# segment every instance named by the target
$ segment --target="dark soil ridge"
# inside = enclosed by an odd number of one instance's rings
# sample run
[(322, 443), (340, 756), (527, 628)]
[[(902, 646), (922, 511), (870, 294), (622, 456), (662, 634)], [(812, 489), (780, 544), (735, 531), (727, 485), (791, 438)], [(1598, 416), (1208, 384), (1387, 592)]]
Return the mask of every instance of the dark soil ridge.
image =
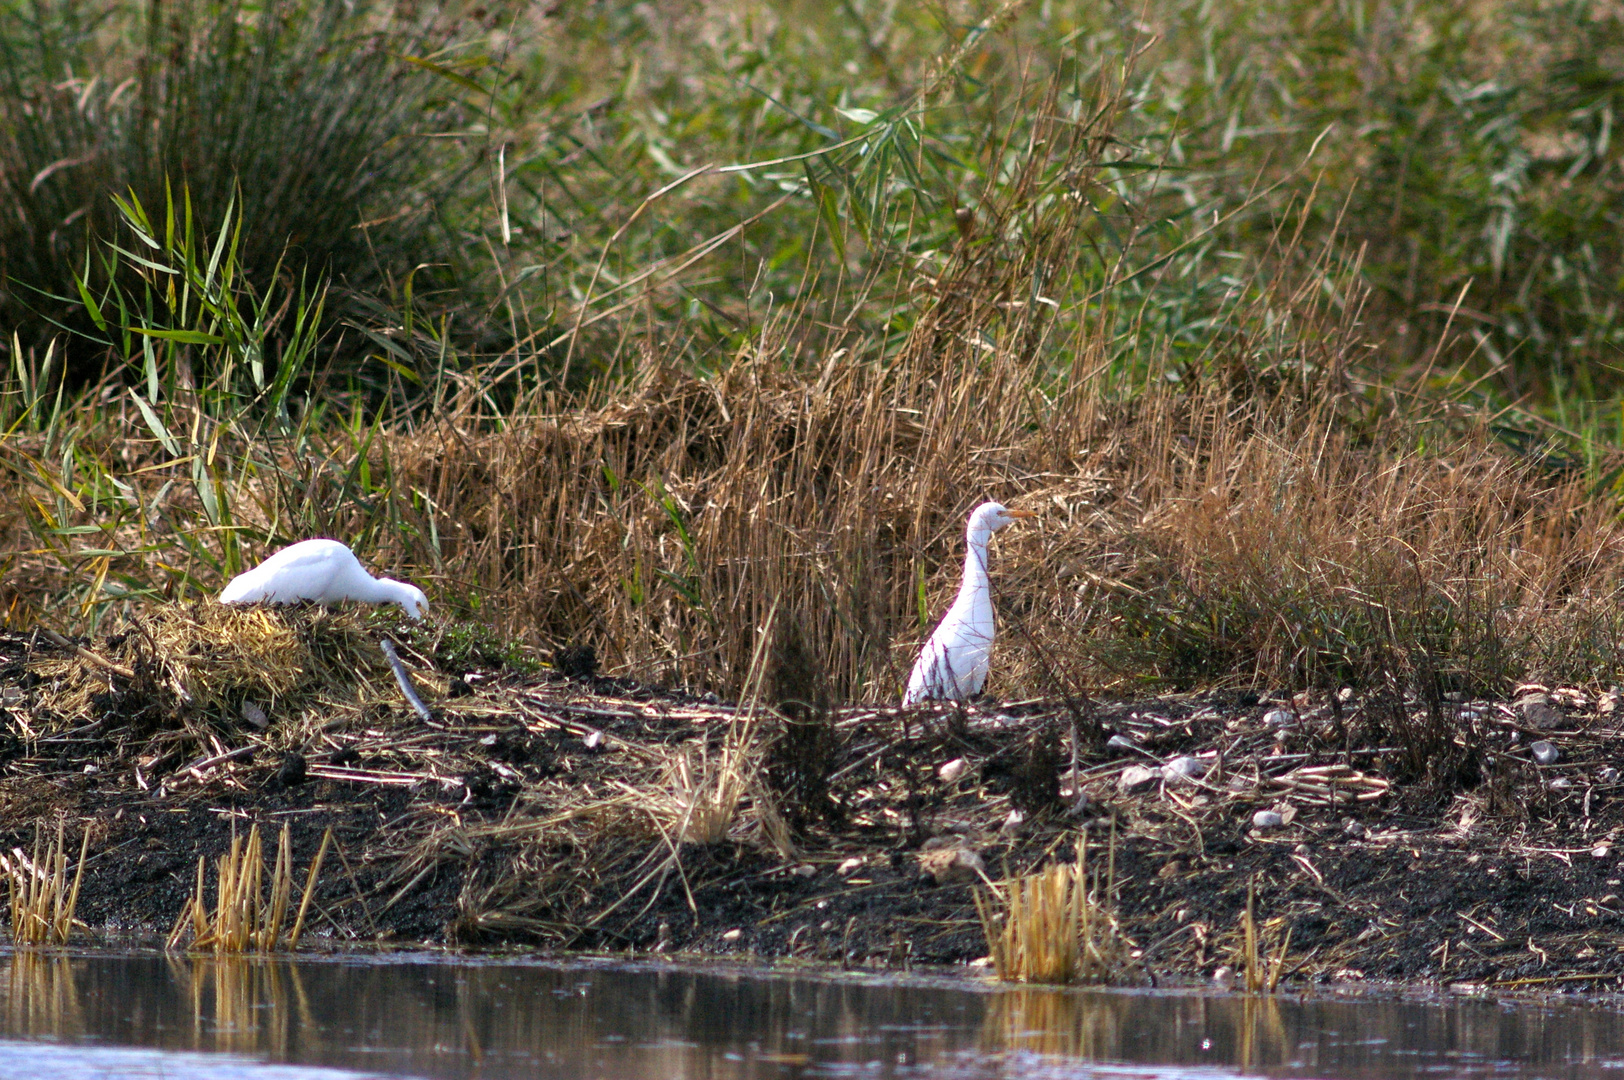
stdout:
[[(561, 656), (577, 678), (464, 666), (439, 671), (433, 649), (406, 649), (434, 716), (364, 695), (324, 723), (271, 716), (264, 728), (226, 713), (168, 725), (140, 664), (107, 663), (108, 642), (54, 643), (38, 635), (0, 634), (0, 849), (14, 859), (63, 819), (74, 850), (90, 830), (78, 940), (127, 942), (167, 933), (194, 885), (198, 859), (224, 853), (234, 830), (290, 825), (300, 874), (329, 826), (339, 843), (317, 890), (311, 938), (329, 945), (384, 941), (812, 959), (873, 966), (975, 962), (987, 953), (970, 882), (940, 883), (922, 869), (956, 848), (975, 851), (994, 880), (1069, 857), (1082, 830), (1101, 861), (1113, 842), (1117, 909), (1140, 966), (1124, 978), (1209, 977), (1219, 965), (1237, 965), (1249, 886), (1268, 953), (1285, 946), (1286, 980), (1372, 979), (1544, 989), (1624, 990), (1624, 800), (1619, 779), (1620, 694), (1524, 687), (1518, 703), (1374, 696), (1174, 695), (1100, 705), (1030, 701), (932, 709), (844, 708), (800, 723), (824, 729), (810, 742), (773, 713), (758, 719), (758, 745), (777, 739), (724, 841), (677, 844), (667, 811), (678, 762), (716, 761), (745, 715), (737, 708), (591, 675), (590, 656)], [(46, 708), (67, 661), (106, 686), (87, 721), (65, 728)], [(1557, 751), (1555, 764), (1539, 764), (1529, 746), (1543, 740)], [(1272, 809), (1283, 821), (1257, 829), (1254, 815)]]

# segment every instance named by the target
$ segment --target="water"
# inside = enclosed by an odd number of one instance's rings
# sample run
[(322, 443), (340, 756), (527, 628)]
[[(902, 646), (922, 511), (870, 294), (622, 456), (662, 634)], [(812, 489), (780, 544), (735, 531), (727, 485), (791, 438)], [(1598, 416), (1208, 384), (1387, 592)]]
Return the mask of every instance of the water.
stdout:
[(221, 962), (149, 956), (48, 956), (0, 955), (0, 1079), (351, 1080), (358, 1076), (564, 1080), (952, 1080), (1229, 1077), (1624, 1077), (1624, 1017), (1600, 1007), (1507, 1005), (1478, 1000), (1351, 1000), (1332, 995), (1262, 999), (1182, 993), (1076, 992), (991, 988), (964, 980), (796, 975), (670, 966), (445, 960), (441, 958)]

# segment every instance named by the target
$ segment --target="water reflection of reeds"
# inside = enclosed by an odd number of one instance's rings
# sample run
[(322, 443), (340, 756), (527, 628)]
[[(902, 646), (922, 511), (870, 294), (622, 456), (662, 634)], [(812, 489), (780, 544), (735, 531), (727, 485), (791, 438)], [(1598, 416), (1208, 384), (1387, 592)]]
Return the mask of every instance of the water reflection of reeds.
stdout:
[(293, 1046), (293, 1031), (317, 1028), (298, 966), (283, 960), (236, 956), (182, 958), (173, 956), (165, 958), (174, 984), (191, 1003), (191, 1050), (265, 1054), (276, 1060), (286, 1060)]
[(1065, 1070), (1068, 1062), (1152, 1062), (1356, 1076), (1414, 1076), (1418, 1064), (1476, 1060), (1563, 1064), (1624, 1061), (1624, 1027), (1603, 1010), (1498, 1009), (1492, 1002), (1347, 1001), (1332, 993), (1317, 997), (1061, 990), (1024, 986), (993, 990), (875, 979), (778, 977), (648, 966), (634, 969), (377, 959), (360, 963), (297, 962), (279, 958), (65, 956), (26, 951), (1, 957), (4, 1036), (135, 1045), (460, 1080), (570, 1080), (607, 1075), (622, 1080), (792, 1080), (804, 1065), (822, 1075), (886, 1080), (935, 1068), (943, 1080), (984, 1080), (1021, 1071), (1017, 1059), (1040, 1058)]
[(80, 1037), (87, 1031), (72, 964), (67, 956), (21, 950), (8, 957), (4, 1014), (8, 1031), (26, 1036), (60, 1038)]
[(1055, 989), (1017, 988), (994, 995), (981, 1028), (979, 1047), (990, 1055), (1018, 1053), (1050, 1058), (1095, 1061), (1155, 1060), (1194, 1061), (1209, 1057), (1251, 1069), (1290, 1059), (1296, 1043), (1287, 1033), (1277, 996), (1255, 996), (1148, 998), (1140, 995), (1115, 993), (1081, 993)]

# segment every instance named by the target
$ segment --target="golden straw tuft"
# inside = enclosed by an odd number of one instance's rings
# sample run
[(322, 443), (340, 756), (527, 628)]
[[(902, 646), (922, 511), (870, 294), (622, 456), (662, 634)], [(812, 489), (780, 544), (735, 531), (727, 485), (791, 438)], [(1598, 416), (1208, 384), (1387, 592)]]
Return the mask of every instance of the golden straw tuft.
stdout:
[(72, 882), (68, 885), (64, 825), (59, 819), (55, 841), (47, 846), (37, 825), (32, 857), (26, 857), (20, 849), (14, 849), (10, 859), (0, 856), (8, 872), (12, 937), (15, 944), (22, 946), (65, 945), (71, 934), (89, 841), (89, 829), (85, 831)]
[[(229, 852), (217, 859), (216, 900), (212, 914), (205, 900), (206, 858), (199, 857), (195, 894), (182, 909), (166, 944), (173, 951), (191, 926), (191, 951), (212, 950), (217, 953), (267, 953), (277, 951), (294, 889), (290, 829), (284, 824), (269, 882), (269, 898), (265, 894), (266, 883), (263, 847), (259, 825), (253, 825), (245, 841), (234, 832)], [(296, 920), (285, 947), (296, 949), (320, 869), (331, 840), (331, 829), (327, 830), (308, 872)]]
[(1126, 948), (1115, 917), (1106, 904), (1112, 883), (1102, 884), (1097, 872), (1090, 883), (1087, 866), (1087, 837), (1078, 840), (1074, 864), (1057, 864), (1002, 885), (1003, 915), (994, 912), (993, 903), (977, 891), (976, 904), (996, 973), (1001, 981), (1065, 984), (1076, 982), (1104, 983), (1117, 980), (1125, 964)]

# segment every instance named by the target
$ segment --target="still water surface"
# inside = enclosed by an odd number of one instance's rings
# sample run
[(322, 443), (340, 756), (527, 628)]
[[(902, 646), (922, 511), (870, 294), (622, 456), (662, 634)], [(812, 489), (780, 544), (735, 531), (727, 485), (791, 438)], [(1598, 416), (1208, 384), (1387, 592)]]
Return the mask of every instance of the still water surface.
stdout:
[(1417, 1077), (1611, 1077), (1624, 1080), (1624, 1015), (1603, 1008), (1511, 1006), (1473, 999), (1428, 1003), (1344, 999), (1333, 995), (1260, 999), (1180, 993), (1076, 992), (991, 988), (964, 980), (794, 975), (670, 966), (449, 960), (440, 957), (223, 962), (149, 956), (52, 956), (0, 955), (0, 1078), (90, 1080), (353, 1080), (358, 1076), (566, 1080), (948, 1080), (1246, 1077), (1406, 1078)]

